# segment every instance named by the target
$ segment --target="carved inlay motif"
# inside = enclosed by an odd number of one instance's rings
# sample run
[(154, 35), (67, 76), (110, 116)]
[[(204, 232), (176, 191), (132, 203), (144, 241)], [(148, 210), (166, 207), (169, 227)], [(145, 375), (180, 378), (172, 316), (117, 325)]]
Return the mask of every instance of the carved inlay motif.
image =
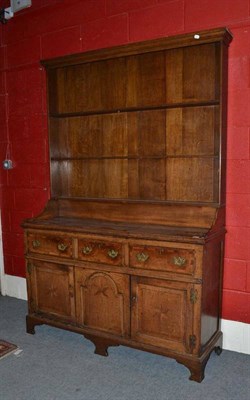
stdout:
[(169, 311), (169, 309), (168, 309), (163, 305), (161, 303), (160, 307), (156, 308), (155, 309), (155, 315), (159, 315), (161, 317), (166, 317)]
[(96, 295), (100, 295), (100, 294), (106, 297), (108, 297), (107, 291), (108, 293), (109, 287), (107, 286), (101, 287), (96, 285), (92, 286), (95, 287), (97, 289), (95, 293), (93, 294)]
[(50, 283), (52, 284), (48, 287), (47, 294), (49, 296), (52, 298), (58, 297), (58, 291), (56, 287), (55, 287), (53, 283)]

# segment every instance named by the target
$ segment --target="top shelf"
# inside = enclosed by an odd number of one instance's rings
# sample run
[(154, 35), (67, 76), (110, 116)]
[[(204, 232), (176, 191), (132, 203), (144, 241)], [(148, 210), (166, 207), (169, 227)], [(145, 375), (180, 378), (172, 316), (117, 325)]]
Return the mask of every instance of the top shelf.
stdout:
[(155, 39), (144, 42), (138, 42), (127, 45), (122, 45), (110, 48), (101, 49), (84, 52), (79, 54), (69, 55), (52, 59), (41, 60), (42, 65), (48, 69), (62, 67), (66, 67), (72, 65), (77, 65), (92, 62), (99, 60), (107, 60), (112, 58), (128, 56), (155, 52), (164, 50), (189, 46), (193, 46), (200, 44), (222, 42), (228, 46), (232, 39), (232, 33), (226, 28), (222, 27), (217, 29), (197, 31), (187, 34), (178, 35), (164, 38)]
[(212, 43), (194, 46), (190, 49), (186, 48), (167, 50), (150, 54), (141, 54), (137, 56), (124, 57), (84, 64), (50, 70), (48, 74), (49, 102), (49, 115), (57, 117), (65, 117), (129, 112), (163, 110), (172, 108), (206, 106), (220, 104), (221, 94), (221, 77), (220, 73), (221, 61), (221, 46), (217, 43)]

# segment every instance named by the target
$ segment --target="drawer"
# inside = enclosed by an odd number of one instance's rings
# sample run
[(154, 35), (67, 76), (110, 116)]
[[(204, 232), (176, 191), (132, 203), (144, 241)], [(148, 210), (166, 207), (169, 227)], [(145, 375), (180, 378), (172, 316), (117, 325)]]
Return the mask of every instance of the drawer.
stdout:
[(43, 254), (68, 258), (71, 258), (73, 254), (72, 245), (72, 238), (60, 235), (57, 235), (29, 233), (27, 236), (27, 241), (28, 251), (32, 253)]
[(129, 258), (130, 266), (136, 268), (148, 269), (152, 270), (165, 271), (193, 275), (195, 271), (195, 250), (191, 249), (177, 248), (157, 246), (143, 246), (131, 245), (129, 251)]
[(122, 244), (114, 242), (102, 241), (94, 241), (83, 239), (78, 239), (78, 259), (86, 261), (96, 263), (102, 263), (114, 265), (122, 265), (123, 257), (123, 248)]

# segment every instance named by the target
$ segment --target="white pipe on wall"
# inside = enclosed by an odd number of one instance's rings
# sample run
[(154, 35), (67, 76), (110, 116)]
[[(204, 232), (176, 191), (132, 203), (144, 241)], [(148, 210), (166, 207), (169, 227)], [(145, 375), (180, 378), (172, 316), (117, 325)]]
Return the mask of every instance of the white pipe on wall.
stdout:
[(3, 250), (2, 241), (2, 233), (1, 216), (1, 211), (0, 213), (0, 294), (2, 295), (6, 295), (5, 275), (4, 268)]

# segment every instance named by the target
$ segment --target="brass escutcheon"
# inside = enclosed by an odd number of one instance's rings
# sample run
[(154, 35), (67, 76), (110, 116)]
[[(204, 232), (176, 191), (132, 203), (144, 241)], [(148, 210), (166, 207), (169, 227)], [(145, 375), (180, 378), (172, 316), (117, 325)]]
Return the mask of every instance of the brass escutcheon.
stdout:
[(172, 261), (174, 265), (181, 267), (185, 265), (186, 263), (186, 259), (182, 257), (178, 256), (174, 256)]
[(33, 240), (32, 243), (33, 248), (37, 248), (40, 247), (41, 244), (39, 240)]
[(145, 253), (141, 252), (143, 253), (138, 253), (137, 252), (136, 257), (139, 262), (145, 262), (149, 259), (149, 255)]
[(90, 254), (93, 250), (94, 249), (90, 246), (84, 246), (82, 249), (82, 253), (86, 255)]
[(114, 250), (115, 249), (111, 249), (107, 251), (109, 252), (107, 253), (110, 258), (115, 259), (118, 255), (119, 254), (118, 251)]
[(59, 243), (57, 247), (59, 251), (63, 252), (67, 249), (68, 245), (66, 245), (63, 243)]

